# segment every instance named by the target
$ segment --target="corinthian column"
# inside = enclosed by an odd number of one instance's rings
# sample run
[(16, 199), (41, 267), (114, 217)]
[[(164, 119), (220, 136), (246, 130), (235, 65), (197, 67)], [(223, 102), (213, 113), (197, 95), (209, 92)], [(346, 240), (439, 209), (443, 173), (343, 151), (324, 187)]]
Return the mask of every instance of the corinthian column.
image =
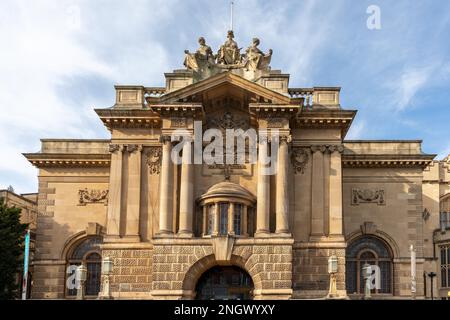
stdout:
[(107, 227), (107, 233), (108, 237), (118, 238), (120, 235), (120, 221), (122, 194), (122, 170), (123, 146), (114, 144), (110, 145), (111, 161), (110, 171), (109, 186), (108, 216)]
[(133, 241), (139, 241), (139, 225), (140, 213), (141, 179), (141, 168), (142, 146), (134, 145), (128, 145), (127, 150), (129, 155), (128, 168), (128, 181), (127, 206), (126, 233), (126, 237)]
[(182, 159), (180, 194), (180, 204), (179, 227), (179, 235), (187, 237), (192, 237), (193, 233), (193, 175), (192, 152), (192, 143), (184, 140)]
[(161, 142), (163, 143), (162, 152), (161, 174), (160, 185), (159, 191), (160, 189), (159, 207), (160, 211), (159, 222), (160, 235), (168, 235), (173, 234), (173, 165), (171, 159), (172, 145), (170, 136), (161, 136)]
[(290, 137), (286, 136), (282, 136), (280, 139), (278, 154), (276, 184), (276, 233), (281, 234), (289, 234), (289, 210), (288, 187), (288, 168), (289, 164), (288, 159), (288, 144), (290, 141)]
[(269, 156), (267, 156), (268, 146), (268, 142), (267, 137), (261, 137), (260, 135), (258, 146), (258, 171), (257, 194), (257, 227), (256, 231), (255, 236), (262, 236), (266, 235), (270, 233), (269, 225), (270, 211), (269, 203), (270, 191), (270, 177), (268, 174), (267, 165), (264, 160)]

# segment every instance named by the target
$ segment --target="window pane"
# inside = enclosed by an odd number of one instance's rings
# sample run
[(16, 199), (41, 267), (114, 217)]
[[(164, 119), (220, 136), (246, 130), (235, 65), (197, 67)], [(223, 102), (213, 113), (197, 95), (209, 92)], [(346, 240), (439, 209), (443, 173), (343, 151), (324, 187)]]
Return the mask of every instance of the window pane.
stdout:
[(357, 277), (356, 262), (352, 261), (347, 261), (346, 264), (346, 289), (349, 294), (352, 294), (357, 292)]
[(87, 278), (85, 288), (85, 294), (89, 296), (96, 296), (100, 292), (101, 274), (101, 263), (99, 262), (90, 262), (92, 263), (87, 263)]
[(387, 261), (380, 261), (379, 264), (381, 276), (381, 289), (378, 291), (381, 293), (391, 293), (391, 262)]
[(441, 287), (447, 287), (447, 271), (446, 269), (442, 267), (441, 270)]
[(446, 283), (446, 287), (450, 287), (450, 269), (447, 265), (447, 272)]
[(221, 204), (220, 205), (220, 234), (223, 235), (229, 234), (228, 233), (228, 212), (229, 204), (227, 203), (223, 203)]
[(450, 247), (448, 248), (447, 249), (447, 264), (450, 264)]
[(446, 252), (445, 248), (441, 248), (440, 252), (441, 256), (441, 266), (445, 265), (446, 263)]
[(248, 208), (247, 211), (247, 228), (246, 232), (248, 232), (249, 236), (253, 236), (254, 234), (254, 221), (253, 216), (254, 209), (252, 208)]
[(210, 235), (212, 234), (214, 226), (214, 210), (215, 206), (213, 205), (212, 205), (208, 207), (208, 216), (207, 234)]
[(372, 252), (368, 251), (365, 252), (360, 255), (360, 259), (363, 260), (375, 260), (376, 257), (375, 256)]
[(241, 235), (241, 220), (242, 206), (241, 204), (237, 204), (235, 205), (234, 218), (234, 231), (236, 235)]

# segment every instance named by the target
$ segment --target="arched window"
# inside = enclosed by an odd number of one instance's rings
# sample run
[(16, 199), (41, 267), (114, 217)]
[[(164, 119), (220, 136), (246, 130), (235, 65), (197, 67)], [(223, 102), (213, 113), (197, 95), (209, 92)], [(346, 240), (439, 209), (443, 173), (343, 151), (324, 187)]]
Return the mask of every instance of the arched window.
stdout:
[(347, 247), (346, 254), (346, 288), (348, 294), (364, 294), (364, 288), (363, 269), (364, 264), (375, 265), (380, 268), (380, 288), (372, 290), (372, 294), (391, 294), (393, 290), (393, 268), (391, 251), (385, 242), (375, 237), (364, 236), (355, 240)]
[[(87, 270), (87, 279), (85, 285), (85, 294), (87, 297), (92, 296), (92, 297), (97, 296), (100, 291), (101, 277), (101, 254), (100, 245), (102, 242), (102, 237), (88, 237), (78, 244), (69, 252), (67, 262), (68, 266), (79, 266), (82, 264), (86, 266)], [(67, 288), (67, 296), (76, 296), (78, 290)], [(66, 275), (68, 277), (73, 276), (74, 272), (74, 268), (71, 273)]]

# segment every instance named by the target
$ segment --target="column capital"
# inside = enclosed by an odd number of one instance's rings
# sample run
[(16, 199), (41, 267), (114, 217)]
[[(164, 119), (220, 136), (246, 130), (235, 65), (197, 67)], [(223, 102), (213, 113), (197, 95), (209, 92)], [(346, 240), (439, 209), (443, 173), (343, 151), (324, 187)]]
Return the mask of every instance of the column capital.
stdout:
[(342, 154), (344, 150), (344, 149), (343, 145), (330, 145), (332, 146), (328, 146), (328, 149), (330, 153), (332, 153), (337, 152)]
[(169, 142), (170, 144), (172, 141), (172, 137), (169, 135), (161, 135), (160, 138), (160, 143), (165, 144)]
[(279, 139), (281, 143), (286, 143), (288, 144), (292, 142), (292, 136), (289, 134), (282, 134)]
[(312, 145), (311, 147), (311, 151), (314, 153), (321, 152), (321, 153), (325, 153), (327, 150), (327, 146), (325, 145)]
[(129, 143), (126, 147), (128, 153), (141, 152), (142, 152), (143, 147), (141, 146), (143, 145), (130, 144)]
[(122, 152), (124, 148), (124, 146), (123, 145), (115, 144), (110, 144), (109, 147), (109, 151), (110, 153), (114, 153), (118, 151)]

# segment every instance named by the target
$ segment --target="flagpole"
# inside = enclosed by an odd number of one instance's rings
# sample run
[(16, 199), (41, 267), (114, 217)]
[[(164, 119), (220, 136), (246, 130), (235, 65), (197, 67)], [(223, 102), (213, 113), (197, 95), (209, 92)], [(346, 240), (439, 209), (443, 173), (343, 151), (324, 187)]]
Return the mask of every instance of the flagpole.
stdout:
[(230, 25), (230, 30), (233, 31), (234, 23), (233, 19), (233, 15), (234, 11), (233, 13), (234, 7), (234, 1), (231, 1), (231, 10)]
[(28, 280), (29, 260), (30, 239), (30, 229), (28, 229), (25, 237), (25, 241), (24, 262), (23, 276), (22, 287), (22, 300), (26, 300), (27, 298)]

